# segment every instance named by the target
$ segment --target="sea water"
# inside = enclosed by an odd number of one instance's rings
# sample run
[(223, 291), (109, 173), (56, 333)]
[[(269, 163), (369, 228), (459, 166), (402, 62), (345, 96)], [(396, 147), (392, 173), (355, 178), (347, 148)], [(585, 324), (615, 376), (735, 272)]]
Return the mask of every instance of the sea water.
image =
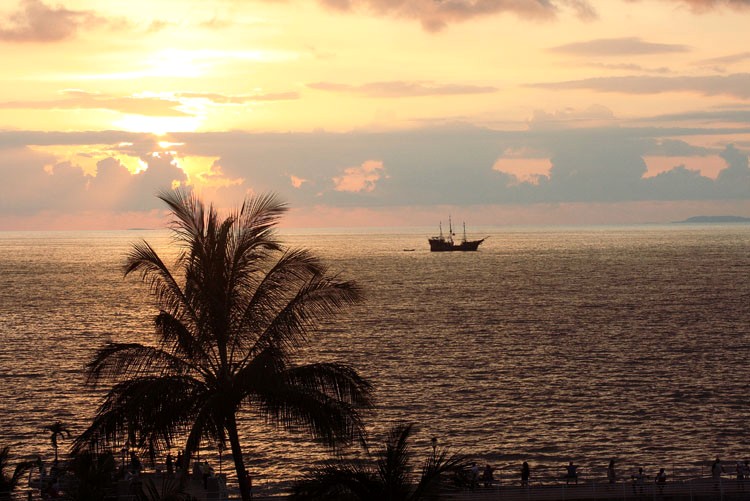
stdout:
[[(522, 461), (529, 461), (535, 476), (555, 480), (570, 459), (581, 465), (583, 477), (603, 477), (606, 464), (613, 457), (624, 474), (640, 466), (651, 472), (662, 466), (677, 475), (698, 475), (717, 455), (726, 460), (750, 459), (750, 225), (654, 226), (575, 228), (488, 228), (476, 237), (490, 236), (475, 253), (429, 253), (428, 230), (286, 231), (281, 236), (288, 246), (310, 248), (325, 260), (332, 272), (357, 281), (365, 291), (367, 301), (325, 324), (303, 355), (310, 361), (339, 361), (352, 365), (375, 385), (376, 408), (365, 417), (375, 445), (393, 423), (416, 423), (413, 451), (418, 462), (431, 452), (430, 438), (478, 461), (496, 466), (501, 477), (514, 476)], [(123, 258), (133, 242), (145, 237), (170, 262), (177, 255), (167, 232), (159, 231), (116, 232), (0, 232), (0, 446), (8, 444), (17, 459), (39, 454), (49, 460), (53, 455), (44, 426), (60, 419), (74, 435), (88, 426), (102, 392), (85, 386), (81, 368), (106, 340), (152, 342), (155, 307), (144, 284), (122, 277)], [(244, 413), (240, 419), (247, 463), (259, 489), (278, 490), (330, 456), (330, 452), (301, 433), (284, 433)], [(231, 461), (206, 443), (203, 456), (231, 476)], [(63, 452), (71, 440), (60, 440)]]

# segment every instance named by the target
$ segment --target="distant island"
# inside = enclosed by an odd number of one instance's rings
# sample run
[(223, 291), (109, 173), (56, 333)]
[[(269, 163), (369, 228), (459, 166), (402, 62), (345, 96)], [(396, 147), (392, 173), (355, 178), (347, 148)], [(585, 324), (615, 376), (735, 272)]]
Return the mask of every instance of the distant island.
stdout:
[(675, 223), (750, 223), (750, 218), (738, 216), (694, 216), (682, 221), (678, 221)]

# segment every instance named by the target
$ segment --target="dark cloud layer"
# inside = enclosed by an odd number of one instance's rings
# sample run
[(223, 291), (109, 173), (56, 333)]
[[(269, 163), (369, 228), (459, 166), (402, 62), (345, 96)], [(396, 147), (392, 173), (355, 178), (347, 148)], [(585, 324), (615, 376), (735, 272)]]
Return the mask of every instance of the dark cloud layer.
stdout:
[(488, 93), (497, 92), (496, 87), (454, 84), (439, 84), (431, 82), (388, 81), (390, 82), (375, 82), (358, 85), (354, 85), (326, 82), (319, 82), (308, 84), (309, 88), (322, 91), (357, 94), (371, 97), (388, 98), (432, 96), (441, 96)]
[[(562, 12), (570, 12), (582, 19), (590, 20), (597, 17), (595, 2), (588, 0), (316, 0), (320, 4), (337, 12), (366, 12), (374, 15), (416, 20), (428, 31), (439, 31), (452, 24), (469, 21), (476, 18), (507, 13), (524, 19), (535, 20), (553, 20)], [(724, 7), (741, 9), (750, 5), (749, 0), (658, 0), (680, 6), (687, 6), (697, 14)], [(637, 1), (652, 2), (657, 0), (622, 0), (633, 2)]]
[(460, 22), (487, 15), (503, 13), (511, 13), (523, 18), (540, 19), (550, 19), (556, 16), (561, 6), (571, 6), (582, 16), (593, 16), (593, 9), (589, 3), (583, 0), (543, 0), (522, 1), (516, 0), (318, 0), (322, 4), (337, 11), (364, 11), (400, 18), (419, 20), (427, 31), (437, 31), (454, 22)]
[(127, 114), (136, 114), (146, 116), (185, 116), (189, 115), (176, 108), (182, 105), (179, 101), (153, 97), (112, 96), (81, 91), (65, 91), (65, 97), (60, 99), (39, 101), (12, 101), (0, 102), (0, 109), (38, 109), (42, 110), (81, 109), (96, 109), (109, 110)]
[(659, 54), (681, 52), (686, 52), (690, 50), (689, 46), (682, 45), (648, 42), (636, 37), (627, 37), (625, 38), (599, 39), (581, 42), (571, 43), (554, 47), (548, 50), (555, 52), (587, 57), (596, 56), (626, 56), (650, 54)]
[(725, 95), (741, 99), (750, 99), (750, 73), (738, 73), (724, 76), (676, 76), (672, 77), (650, 76), (626, 76), (591, 78), (560, 82), (551, 82), (530, 84), (529, 87), (563, 90), (568, 89), (585, 89), (603, 92), (613, 92), (631, 94), (653, 94), (678, 91), (691, 92), (707, 96)]
[[(215, 164), (225, 178), (245, 181), (215, 190), (219, 200), (236, 200), (249, 191), (277, 191), (296, 208), (313, 206), (356, 207), (553, 203), (564, 202), (621, 202), (653, 200), (750, 200), (750, 170), (747, 151), (731, 145), (709, 148), (688, 143), (693, 135), (725, 134), (729, 130), (604, 127), (554, 130), (496, 131), (470, 127), (448, 127), (406, 132), (374, 133), (304, 133), (270, 134), (231, 132), (173, 134), (169, 139), (181, 144), (174, 147), (179, 155), (219, 158)], [(174, 164), (174, 154), (151, 155), (157, 149), (153, 136), (113, 132), (53, 134), (10, 132), (0, 134), (0, 215), (46, 209), (62, 210), (107, 208), (142, 211), (157, 207), (153, 193), (187, 178)], [(81, 168), (26, 146), (35, 144), (63, 144), (68, 145), (111, 144), (112, 156), (98, 160), (96, 177), (84, 175)], [(673, 168), (656, 176), (647, 178), (645, 158), (653, 155), (667, 157), (722, 158), (725, 166), (715, 180), (676, 163)], [(499, 159), (506, 158), (505, 164), (523, 159), (523, 151), (551, 162), (550, 172), (535, 176), (533, 183), (494, 168)], [(118, 162), (116, 153), (124, 153), (148, 163), (149, 169), (133, 176)], [(737, 134), (750, 135), (750, 127), (734, 130)]]
[[(315, 0), (323, 6), (337, 12), (363, 12), (380, 16), (414, 20), (420, 22), (425, 30), (437, 32), (452, 24), (469, 21), (477, 18), (508, 13), (527, 20), (553, 20), (562, 12), (570, 12), (582, 19), (593, 19), (598, 16), (592, 0)], [(55, 42), (74, 38), (83, 30), (105, 25), (123, 25), (123, 20), (109, 20), (90, 10), (74, 10), (40, 0), (20, 0), (12, 13), (0, 21), (0, 41), (13, 42)], [(687, 6), (697, 14), (719, 8), (745, 9), (750, 5), (750, 0), (659, 0), (677, 5)], [(153, 20), (146, 30), (147, 33), (170, 27), (173, 23), (161, 20)], [(202, 26), (214, 28), (225, 28), (230, 23), (213, 19)], [(633, 2), (654, 0), (623, 0)], [(280, 0), (264, 0), (275, 2)]]

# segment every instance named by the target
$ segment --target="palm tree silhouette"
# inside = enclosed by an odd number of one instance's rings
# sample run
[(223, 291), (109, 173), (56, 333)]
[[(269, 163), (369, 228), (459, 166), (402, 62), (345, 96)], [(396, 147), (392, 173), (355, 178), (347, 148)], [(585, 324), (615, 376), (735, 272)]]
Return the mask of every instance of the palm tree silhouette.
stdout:
[(58, 437), (63, 438), (70, 438), (70, 432), (61, 421), (57, 421), (54, 423), (49, 425), (45, 425), (43, 429), (50, 432), (50, 438), (51, 444), (54, 450), (55, 455), (54, 464), (58, 464)]
[[(248, 198), (241, 207), (222, 220), (213, 206), (207, 207), (192, 194), (177, 190), (158, 194), (173, 214), (171, 229), (181, 250), (174, 275), (147, 241), (134, 244), (127, 258), (124, 275), (137, 274), (148, 284), (160, 310), (154, 321), (159, 345), (111, 342), (99, 350), (86, 367), (90, 384), (113, 383), (89, 428), (75, 440), (74, 451), (127, 441), (142, 450), (166, 450), (178, 436), (184, 438), (183, 469), (204, 439), (222, 446), (229, 440), (238, 480), (246, 478), (236, 415), (243, 411), (282, 428), (304, 429), (334, 448), (362, 434), (361, 411), (372, 406), (372, 386), (351, 367), (336, 363), (296, 364), (300, 349), (314, 336), (321, 323), (362, 299), (358, 285), (329, 275), (324, 265), (307, 250), (284, 250), (273, 232), (286, 207), (274, 194)], [(240, 481), (242, 500), (250, 499), (249, 486)]]
[(294, 485), (292, 499), (313, 501), (318, 500), (343, 499), (359, 501), (414, 501), (422, 499), (437, 499), (442, 491), (450, 486), (459, 487), (466, 483), (465, 473), (468, 469), (468, 461), (463, 455), (449, 454), (447, 448), (437, 447), (437, 442), (433, 441), (432, 451), (422, 466), (420, 475), (416, 478), (412, 467), (413, 453), (409, 446), (409, 441), (414, 429), (413, 424), (401, 424), (393, 427), (386, 440), (385, 447), (368, 462), (346, 459), (336, 461), (314, 470)]
[(35, 466), (39, 466), (41, 460), (29, 461), (24, 461), (16, 464), (12, 474), (7, 474), (6, 471), (10, 466), (9, 462), (10, 456), (10, 448), (7, 446), (0, 449), (0, 499), (10, 499), (11, 493), (15, 490), (24, 474), (30, 469)]

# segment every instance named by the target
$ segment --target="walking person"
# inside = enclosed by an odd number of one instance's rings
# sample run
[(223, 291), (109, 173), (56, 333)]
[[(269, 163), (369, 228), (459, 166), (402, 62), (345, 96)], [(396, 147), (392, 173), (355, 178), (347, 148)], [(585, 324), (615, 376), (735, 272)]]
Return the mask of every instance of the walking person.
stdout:
[(714, 483), (714, 489), (718, 491), (721, 480), (721, 476), (724, 471), (720, 458), (717, 456), (711, 468), (711, 473)]
[(479, 468), (476, 462), (474, 462), (471, 466), (471, 489), (473, 490), (478, 486), (479, 474)]
[(642, 494), (644, 489), (645, 480), (645, 476), (642, 467), (640, 467), (637, 474), (632, 475), (633, 486), (632, 484), (634, 496), (637, 492)]
[(578, 480), (578, 474), (577, 470), (578, 466), (574, 464), (571, 460), (566, 468), (566, 485), (569, 485), (572, 480), (577, 486)]
[(482, 475), (482, 479), (485, 487), (491, 487), (494, 479), (493, 475), (494, 469), (490, 464), (486, 464)]
[(615, 484), (616, 482), (616, 477), (615, 464), (614, 459), (611, 459), (608, 466), (607, 471), (607, 477), (609, 484)]
[(521, 474), (521, 486), (524, 487), (528, 487), (529, 485), (530, 473), (530, 468), (528, 464), (528, 462), (524, 461), (522, 465)]
[(655, 482), (657, 485), (658, 491), (660, 495), (664, 493), (663, 492), (666, 482), (667, 476), (664, 468), (660, 468), (659, 472), (656, 476), (655, 478)]

